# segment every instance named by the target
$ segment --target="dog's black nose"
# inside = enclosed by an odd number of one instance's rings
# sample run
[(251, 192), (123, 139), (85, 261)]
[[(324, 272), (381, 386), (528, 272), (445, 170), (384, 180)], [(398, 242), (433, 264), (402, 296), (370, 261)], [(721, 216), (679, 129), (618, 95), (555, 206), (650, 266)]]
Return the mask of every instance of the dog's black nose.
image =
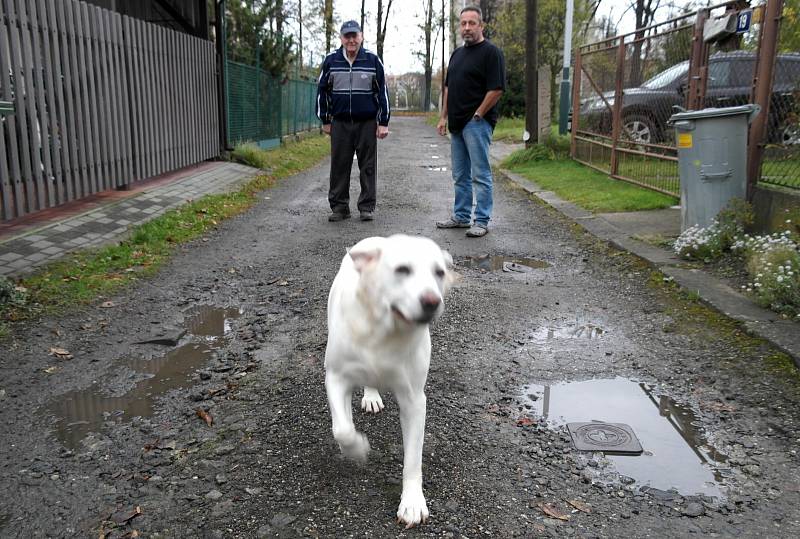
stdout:
[(421, 296), (420, 300), (423, 312), (428, 315), (432, 315), (438, 308), (441, 303), (441, 299), (438, 295), (431, 293), (426, 293)]

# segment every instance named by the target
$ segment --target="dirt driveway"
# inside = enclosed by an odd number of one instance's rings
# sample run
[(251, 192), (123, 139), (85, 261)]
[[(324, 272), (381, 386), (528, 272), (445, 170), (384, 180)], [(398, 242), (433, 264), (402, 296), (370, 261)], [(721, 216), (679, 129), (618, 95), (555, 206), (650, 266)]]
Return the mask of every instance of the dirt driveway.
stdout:
[[(0, 453), (0, 537), (26, 537), (154, 537), (480, 537), (787, 537), (800, 535), (800, 474), (798, 470), (798, 377), (768, 346), (745, 337), (735, 326), (672, 291), (644, 265), (591, 239), (553, 210), (531, 201), (520, 188), (498, 179), (492, 232), (483, 239), (467, 239), (461, 230), (435, 230), (433, 221), (447, 215), (452, 198), (448, 144), (418, 118), (395, 118), (389, 139), (379, 144), (379, 199), (375, 222), (327, 223), (326, 163), (264, 192), (261, 203), (247, 214), (222, 224), (216, 232), (182, 249), (158, 276), (106, 301), (113, 302), (24, 329), (0, 349), (0, 407), (4, 423)], [(428, 384), (428, 416), (423, 467), (431, 521), (407, 532), (393, 523), (400, 492), (402, 446), (396, 406), (390, 395), (382, 415), (356, 418), (374, 448), (363, 468), (340, 458), (333, 442), (323, 384), (326, 294), (345, 249), (366, 236), (396, 233), (429, 235), (452, 253), (461, 278), (448, 299), (446, 314), (432, 327), (433, 355)], [(644, 452), (636, 456), (574, 450), (566, 423), (595, 421), (630, 425)], [(610, 447), (631, 434), (611, 428), (589, 434), (589, 440)], [(75, 356), (62, 360), (48, 353), (55, 346)]]

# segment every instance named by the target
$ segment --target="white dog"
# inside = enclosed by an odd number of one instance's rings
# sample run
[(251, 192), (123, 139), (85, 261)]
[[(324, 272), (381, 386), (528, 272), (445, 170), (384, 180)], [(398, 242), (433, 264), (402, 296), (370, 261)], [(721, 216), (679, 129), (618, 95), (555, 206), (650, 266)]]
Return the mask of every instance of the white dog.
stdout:
[(431, 347), (429, 324), (443, 312), (443, 296), (452, 279), (452, 257), (427, 238), (395, 235), (387, 238), (373, 237), (362, 240), (349, 250), (331, 287), (328, 303), (328, 338), (325, 359), (327, 395), (332, 418), (333, 435), (344, 455), (364, 462), (370, 448), (367, 438), (355, 429), (352, 417), (352, 392), (356, 386), (365, 386), (361, 406), (366, 412), (379, 413), (384, 407), (379, 390), (391, 390), (398, 404), (403, 438), (404, 457), (402, 495), (397, 514), (398, 520), (410, 527), (425, 521), (429, 515), (422, 487), (422, 456), (426, 410), (425, 386), (430, 360)]

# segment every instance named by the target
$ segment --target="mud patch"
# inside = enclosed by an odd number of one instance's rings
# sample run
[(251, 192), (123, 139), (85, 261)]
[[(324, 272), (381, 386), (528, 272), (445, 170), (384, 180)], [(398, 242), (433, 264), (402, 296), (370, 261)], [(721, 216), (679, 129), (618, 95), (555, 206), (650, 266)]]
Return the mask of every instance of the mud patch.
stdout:
[(459, 263), (463, 266), (478, 269), (485, 271), (499, 271), (519, 273), (527, 273), (537, 269), (541, 269), (551, 267), (548, 263), (538, 260), (527, 258), (485, 255), (477, 257), (468, 257)]
[(103, 388), (97, 383), (86, 389), (74, 391), (61, 395), (46, 407), (46, 412), (57, 417), (55, 432), (58, 439), (68, 448), (78, 449), (82, 440), (91, 432), (98, 432), (109, 422), (126, 422), (137, 416), (148, 417), (153, 414), (155, 399), (170, 390), (185, 386), (189, 383), (194, 372), (208, 361), (212, 353), (223, 346), (231, 328), (230, 322), (241, 314), (239, 309), (201, 305), (189, 309), (186, 314), (186, 328), (192, 337), (190, 341), (163, 355), (150, 359), (128, 359), (117, 362), (119, 368), (134, 371), (138, 377), (145, 377), (134, 384), (133, 389), (121, 396), (110, 397), (103, 394)]
[(603, 482), (627, 482), (629, 477), (638, 484), (664, 490), (674, 489), (685, 495), (700, 494), (722, 497), (724, 465), (728, 458), (708, 443), (691, 408), (681, 404), (645, 384), (621, 378), (555, 384), (550, 386), (530, 385), (523, 388), (523, 406), (532, 410), (552, 427), (559, 428), (567, 423), (597, 421), (627, 424), (633, 429), (645, 452), (640, 456), (587, 453), (587, 459), (592, 460), (597, 473), (597, 479)]

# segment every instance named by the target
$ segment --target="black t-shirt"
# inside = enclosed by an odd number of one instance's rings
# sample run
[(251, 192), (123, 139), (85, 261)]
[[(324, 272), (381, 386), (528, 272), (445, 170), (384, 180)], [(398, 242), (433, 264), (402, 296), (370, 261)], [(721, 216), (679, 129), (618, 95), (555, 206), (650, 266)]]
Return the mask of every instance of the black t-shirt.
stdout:
[[(472, 118), (488, 91), (495, 90), (506, 90), (504, 55), (494, 44), (485, 39), (478, 44), (459, 47), (452, 54), (448, 66), (445, 83), (448, 91), (448, 123), (450, 132), (460, 132)], [(498, 118), (497, 104), (484, 114), (484, 119), (494, 127)]]

